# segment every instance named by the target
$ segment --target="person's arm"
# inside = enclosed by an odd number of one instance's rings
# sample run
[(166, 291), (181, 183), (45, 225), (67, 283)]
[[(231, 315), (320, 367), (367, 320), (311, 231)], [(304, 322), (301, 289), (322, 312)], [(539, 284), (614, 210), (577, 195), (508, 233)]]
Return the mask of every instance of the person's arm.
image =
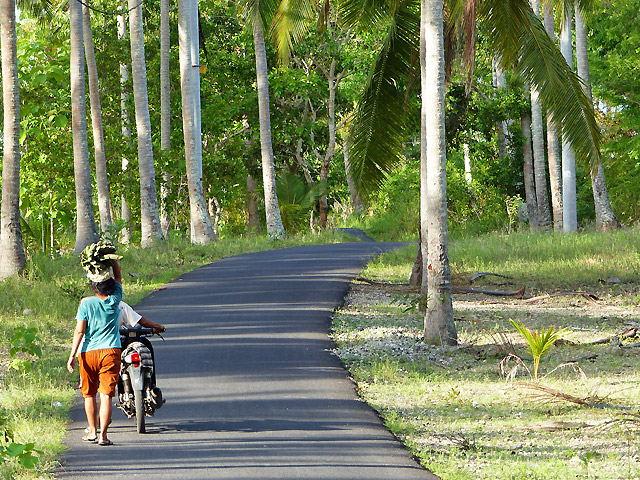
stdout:
[(122, 279), (121, 268), (118, 262), (119, 261), (113, 260), (112, 263), (113, 273), (113, 279), (119, 283), (122, 283)]
[(86, 321), (78, 320), (75, 328), (72, 346), (71, 352), (68, 360), (67, 367), (68, 371), (73, 373), (75, 366), (75, 361), (77, 353), (85, 331), (86, 325)]
[(155, 322), (143, 316), (138, 322), (142, 327), (148, 328), (152, 328), (154, 331), (154, 333), (160, 333), (165, 331), (166, 329), (164, 325)]

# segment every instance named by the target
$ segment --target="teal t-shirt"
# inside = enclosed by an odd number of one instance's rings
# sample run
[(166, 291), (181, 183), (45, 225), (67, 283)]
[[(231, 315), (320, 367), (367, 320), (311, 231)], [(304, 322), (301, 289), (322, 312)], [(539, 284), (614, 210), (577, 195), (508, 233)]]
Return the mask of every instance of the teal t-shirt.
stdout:
[(78, 309), (76, 320), (86, 322), (84, 338), (79, 351), (84, 352), (95, 350), (111, 348), (121, 348), (120, 337), (118, 328), (119, 308), (119, 304), (122, 298), (123, 292), (121, 284), (116, 282), (115, 287), (111, 295), (104, 300), (94, 297), (89, 297), (82, 300)]

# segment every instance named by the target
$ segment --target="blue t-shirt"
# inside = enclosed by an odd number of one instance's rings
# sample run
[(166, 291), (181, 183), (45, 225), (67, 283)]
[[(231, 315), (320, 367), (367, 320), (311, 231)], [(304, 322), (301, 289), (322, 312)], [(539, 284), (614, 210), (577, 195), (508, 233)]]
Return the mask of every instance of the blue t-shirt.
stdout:
[(80, 352), (111, 348), (121, 348), (120, 337), (118, 328), (119, 306), (123, 293), (122, 287), (119, 282), (115, 282), (115, 287), (111, 295), (104, 300), (94, 297), (89, 297), (82, 300), (78, 309), (76, 320), (86, 322), (84, 339), (81, 345)]

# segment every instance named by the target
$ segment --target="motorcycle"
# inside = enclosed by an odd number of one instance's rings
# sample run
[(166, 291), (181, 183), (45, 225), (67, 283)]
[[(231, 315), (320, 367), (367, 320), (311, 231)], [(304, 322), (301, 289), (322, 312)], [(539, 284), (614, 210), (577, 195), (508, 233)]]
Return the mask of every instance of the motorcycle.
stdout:
[(163, 399), (161, 390), (156, 385), (153, 347), (147, 337), (154, 334), (153, 329), (138, 327), (134, 328), (120, 327), (122, 349), (121, 358), (121, 374), (118, 383), (118, 402), (116, 406), (122, 410), (128, 418), (136, 417), (136, 429), (138, 433), (146, 433), (145, 416), (152, 417), (157, 410), (167, 401)]

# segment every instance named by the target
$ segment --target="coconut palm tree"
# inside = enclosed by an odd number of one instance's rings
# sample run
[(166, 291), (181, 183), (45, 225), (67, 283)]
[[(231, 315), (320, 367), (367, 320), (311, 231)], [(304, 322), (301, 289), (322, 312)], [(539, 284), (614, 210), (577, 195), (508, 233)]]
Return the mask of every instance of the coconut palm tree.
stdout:
[[(171, 144), (170, 139), (170, 132), (171, 128), (170, 121), (170, 33), (169, 10), (169, 0), (161, 0), (160, 13), (161, 26), (160, 27), (160, 92), (161, 114), (161, 142), (160, 147), (162, 152), (169, 153)], [(161, 227), (164, 236), (168, 235), (171, 223), (167, 204), (171, 181), (171, 174), (167, 171), (162, 172), (160, 213)]]
[[(620, 223), (612, 209), (608, 193), (602, 161), (599, 161), (596, 168), (591, 168), (591, 176), (596, 218), (596, 228), (600, 230), (604, 231), (621, 227)], [(585, 92), (588, 96), (591, 102), (593, 102), (589, 76), (589, 70), (587, 40), (587, 36), (583, 14), (579, 6), (575, 5), (575, 24), (576, 52), (577, 70), (578, 74), (583, 81)]]
[(101, 232), (107, 232), (112, 223), (109, 195), (109, 188), (105, 150), (98, 76), (93, 41), (90, 11), (87, 6), (83, 4), (83, 36), (88, 78), (94, 148), (94, 155), (96, 167), (96, 181)]
[[(549, 169), (549, 178), (554, 230), (560, 232), (563, 230), (562, 214), (562, 183), (561, 154), (559, 138), (557, 126), (553, 120), (553, 115), (547, 112), (546, 118), (547, 130), (547, 157)], [(544, 25), (547, 32), (551, 39), (556, 42), (553, 13), (552, 7), (546, 2), (544, 2), (543, 9)]]
[(84, 47), (83, 34), (83, 22), (82, 5), (76, 0), (71, 0), (69, 4), (71, 46), (70, 57), (71, 92), (74, 165), (76, 192), (76, 205), (77, 224), (75, 250), (77, 255), (88, 245), (95, 242), (99, 238), (95, 221), (92, 200), (91, 174), (88, 151), (85, 93)]
[(200, 114), (200, 90), (198, 44), (198, 22), (197, 1), (191, 0), (179, 0), (179, 13), (178, 19), (182, 104), (183, 128), (184, 135), (186, 164), (191, 212), (191, 243), (203, 244), (217, 240), (211, 225), (203, 193), (202, 178), (202, 148)]
[(20, 123), (18, 67), (17, 60), (16, 31), (16, 12), (14, 0), (0, 0), (0, 44), (2, 59), (2, 78), (4, 121), (3, 130), (2, 193), (0, 231), (0, 279), (22, 273), (26, 262), (22, 239), (19, 204), (20, 196), (20, 151), (19, 147)]
[[(129, 80), (129, 71), (126, 63), (120, 63), (119, 68), (121, 88), (121, 129), (124, 140), (127, 144), (131, 144), (131, 131), (128, 107), (129, 97), (129, 91), (127, 87)], [(121, 215), (124, 225), (120, 233), (120, 241), (124, 244), (129, 244), (131, 240), (131, 232), (132, 212), (124, 189), (121, 195)], [(127, 31), (125, 15), (117, 15), (118, 34), (118, 38), (122, 40), (126, 39)], [(124, 175), (128, 177), (128, 167), (129, 161), (127, 157), (123, 155), (121, 161), (121, 167)], [(123, 11), (127, 2), (123, 2)]]
[(142, 236), (141, 245), (145, 247), (163, 239), (160, 223), (157, 193), (155, 179), (155, 170), (153, 154), (147, 83), (142, 12), (142, 5), (136, 0), (128, 0), (128, 7), (130, 11), (130, 35), (132, 66), (132, 73), (136, 119), (136, 126), (138, 137), (138, 155), (141, 204), (141, 222)]
[(267, 234), (272, 237), (277, 238), (286, 236), (280, 213), (276, 191), (276, 184), (274, 158), (271, 137), (271, 130), (268, 82), (268, 73), (264, 32), (265, 19), (270, 17), (269, 10), (274, 6), (269, 2), (251, 0), (246, 6), (248, 14), (247, 16), (252, 28), (255, 49), (259, 114), (263, 180), (265, 200)]
[[(562, 193), (563, 215), (563, 232), (568, 233), (577, 232), (577, 213), (576, 180), (575, 153), (570, 140), (563, 134), (562, 143)], [(571, 69), (573, 65), (572, 30), (572, 17), (571, 10), (567, 9), (561, 30), (560, 39), (560, 47), (565, 60)]]

